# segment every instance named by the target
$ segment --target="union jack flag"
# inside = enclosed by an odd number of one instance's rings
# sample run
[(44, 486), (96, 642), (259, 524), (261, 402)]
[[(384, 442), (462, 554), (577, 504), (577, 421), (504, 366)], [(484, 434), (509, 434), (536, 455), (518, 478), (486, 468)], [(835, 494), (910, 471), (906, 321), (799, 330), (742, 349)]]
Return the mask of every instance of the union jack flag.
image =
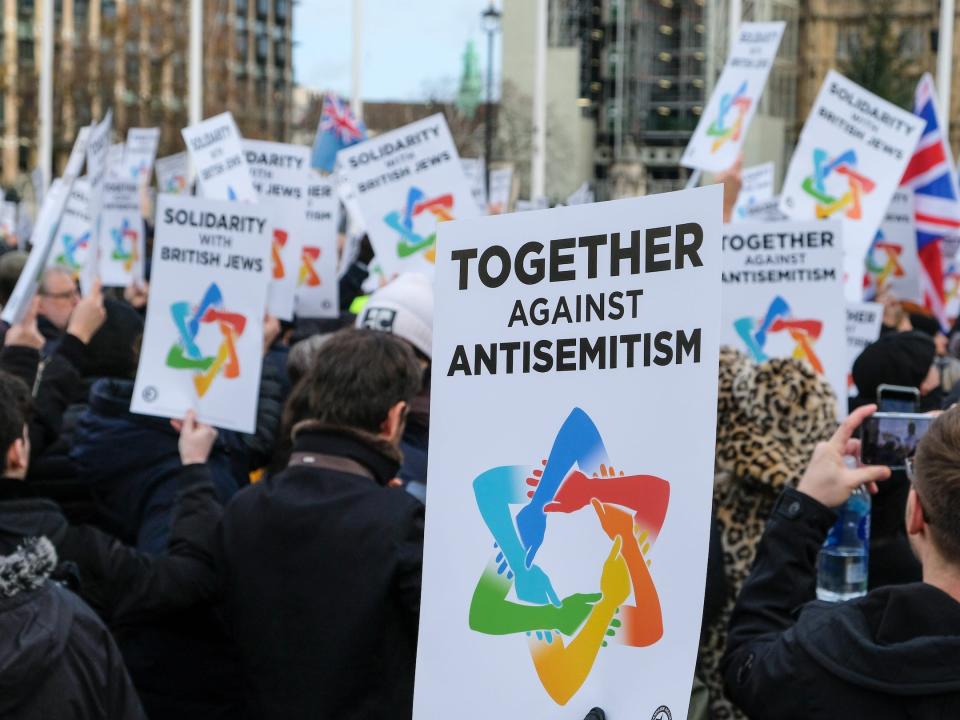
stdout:
[(354, 116), (349, 106), (333, 93), (325, 93), (324, 100), (312, 154), (312, 167), (332, 173), (338, 151), (367, 139), (367, 133), (364, 124)]
[(940, 131), (935, 86), (932, 78), (928, 73), (923, 75), (915, 91), (914, 114), (926, 121), (926, 126), (912, 158), (901, 181), (901, 186), (912, 188), (914, 194), (917, 243), (920, 265), (920, 277), (925, 306), (932, 311), (944, 328), (948, 327), (944, 290), (942, 242), (944, 238), (960, 235), (960, 194), (956, 170), (947, 140)]

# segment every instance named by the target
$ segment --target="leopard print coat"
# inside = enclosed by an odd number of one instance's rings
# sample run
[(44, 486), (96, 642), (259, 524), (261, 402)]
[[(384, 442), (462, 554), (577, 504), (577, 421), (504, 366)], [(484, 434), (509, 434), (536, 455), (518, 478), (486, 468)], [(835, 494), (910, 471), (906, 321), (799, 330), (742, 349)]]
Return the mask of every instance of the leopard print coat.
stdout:
[(714, 505), (722, 542), (727, 588), (724, 608), (718, 619), (705, 630), (700, 651), (701, 671), (710, 691), (712, 717), (718, 720), (747, 717), (725, 697), (720, 665), (725, 646), (726, 633), (735, 600), (752, 566), (756, 548), (777, 497), (786, 484), (795, 484), (806, 466), (817, 442), (828, 439), (836, 427), (836, 398), (830, 386), (801, 362), (793, 359), (771, 359), (757, 365), (735, 350), (722, 348), (720, 362), (716, 467)]

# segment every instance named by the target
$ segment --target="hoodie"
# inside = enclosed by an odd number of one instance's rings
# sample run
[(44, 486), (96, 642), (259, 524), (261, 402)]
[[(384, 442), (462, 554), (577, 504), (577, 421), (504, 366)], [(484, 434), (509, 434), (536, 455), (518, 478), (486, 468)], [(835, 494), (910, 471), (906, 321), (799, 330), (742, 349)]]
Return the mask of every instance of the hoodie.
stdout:
[(5, 640), (0, 645), (0, 716), (8, 720), (29, 720), (45, 718), (71, 718), (75, 720), (143, 720), (145, 716), (111, 635), (90, 608), (71, 592), (48, 578), (58, 562), (52, 542), (43, 537), (27, 539), (11, 553), (0, 557), (0, 636)]
[(781, 495), (757, 553), (756, 564), (741, 593), (731, 620), (724, 666), (728, 696), (753, 719), (835, 717), (881, 720), (900, 718), (933, 719), (960, 718), (960, 603), (930, 584), (918, 583), (880, 588), (854, 601), (834, 604), (814, 601), (817, 553), (836, 514), (804, 494), (790, 488)]

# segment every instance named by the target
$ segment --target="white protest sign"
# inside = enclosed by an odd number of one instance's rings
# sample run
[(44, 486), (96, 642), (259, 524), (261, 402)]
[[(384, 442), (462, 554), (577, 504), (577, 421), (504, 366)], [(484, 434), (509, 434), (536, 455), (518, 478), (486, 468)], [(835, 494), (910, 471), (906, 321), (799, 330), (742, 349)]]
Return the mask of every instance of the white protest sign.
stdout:
[(98, 273), (98, 263), (103, 229), (100, 220), (102, 204), (102, 187), (107, 176), (112, 126), (112, 110), (110, 110), (102, 121), (92, 129), (87, 146), (87, 178), (89, 190), (89, 196), (87, 209), (90, 217), (91, 231), (87, 255), (88, 260), (81, 266), (79, 278), (81, 288), (85, 294), (89, 292)]
[(242, 149), (240, 133), (231, 113), (225, 112), (182, 130), (181, 133), (187, 146), (196, 174), (198, 195), (208, 198), (255, 203), (258, 197)]
[(771, 161), (743, 169), (741, 176), (742, 185), (733, 212), (734, 223), (747, 219), (749, 210), (763, 203), (771, 201), (774, 197), (775, 171), (775, 163)]
[(4, 307), (0, 319), (11, 325), (21, 321), (35, 295), (43, 272), (47, 264), (48, 256), (53, 246), (55, 230), (62, 214), (68, 198), (70, 185), (68, 180), (54, 179), (44, 197), (31, 237), (31, 251), (8, 302)]
[(91, 194), (89, 182), (86, 178), (78, 178), (71, 184), (47, 264), (59, 266), (69, 271), (75, 280), (79, 280), (87, 264), (94, 261), (91, 254), (92, 238), (94, 227), (90, 210)]
[(920, 263), (917, 250), (917, 240), (912, 191), (900, 189), (893, 196), (883, 221), (873, 240), (865, 258), (866, 286), (865, 295), (866, 299), (873, 299), (885, 292), (891, 292), (895, 298), (922, 304), (923, 298), (920, 281)]
[(269, 231), (271, 219), (267, 209), (253, 205), (165, 194), (159, 195), (145, 330), (130, 411), (160, 417), (182, 418), (189, 409), (195, 410), (200, 421), (223, 428), (252, 434), (255, 429), (263, 351), (263, 322), (270, 271)]
[(594, 202), (594, 194), (588, 182), (584, 182), (567, 198), (566, 205), (570, 206), (590, 203)]
[(488, 212), (491, 214), (501, 214), (508, 211), (513, 189), (513, 167), (503, 168), (492, 169), (490, 175), (490, 191)]
[(124, 159), (125, 147), (123, 143), (114, 143), (109, 146), (106, 163), (106, 177), (121, 178), (124, 173)]
[(272, 210), (271, 241), (272, 280), (268, 295), (268, 312), (282, 320), (291, 321), (294, 315), (296, 293), (303, 248), (308, 231), (307, 224), (307, 183), (309, 179), (311, 149), (307, 147), (262, 141), (244, 140), (242, 144), (246, 162), (255, 187), (261, 199)]
[(742, 23), (723, 70), (681, 159), (682, 165), (712, 172), (722, 172), (732, 167), (741, 153), (746, 134), (757, 108), (780, 44), (786, 22)]
[(780, 223), (745, 223), (725, 226), (723, 238), (723, 297), (722, 342), (743, 352), (759, 363), (771, 357), (790, 357), (801, 360), (830, 383), (836, 393), (840, 415), (846, 415), (847, 359), (842, 271), (843, 254), (840, 223), (787, 221)]
[(662, 705), (678, 720), (686, 718), (699, 638), (712, 492), (719, 341), (721, 187), (714, 187), (530, 213), (500, 215), (441, 226), (437, 261), (428, 497), (414, 717), (423, 720), (457, 717), (466, 720), (506, 717), (581, 720), (589, 707), (602, 706), (611, 718), (652, 717)]
[(311, 170), (307, 186), (307, 235), (302, 250), (301, 263), (297, 281), (296, 300), (296, 316), (303, 318), (326, 318), (339, 316), (339, 295), (337, 245), (339, 202), (335, 192), (332, 179), (323, 177)]
[(852, 372), (853, 364), (866, 347), (874, 342), (879, 338), (883, 317), (883, 305), (879, 303), (867, 302), (847, 303), (846, 312), (847, 321), (846, 326), (848, 369), (848, 391), (851, 396), (856, 395), (856, 389), (852, 380)]
[(960, 261), (956, 257), (946, 258), (943, 259), (943, 281), (945, 300), (945, 310), (946, 316), (950, 319), (956, 319), (960, 313)]
[(190, 194), (190, 162), (188, 153), (182, 152), (167, 157), (156, 159), (155, 170), (157, 178), (158, 193), (178, 194)]
[(87, 146), (93, 126), (84, 126), (79, 131), (63, 173), (64, 178), (74, 178), (80, 175), (86, 158)]
[(749, 206), (743, 208), (743, 217), (742, 221), (749, 222), (778, 222), (790, 219), (780, 210), (779, 201), (779, 197), (776, 196), (768, 200), (761, 201)]
[(338, 154), (338, 168), (356, 189), (358, 205), (378, 261), (388, 276), (408, 271), (419, 272), (432, 276), (437, 249), (436, 242), (438, 225), (445, 221), (478, 217), (482, 214), (473, 197), (445, 119), (441, 113), (341, 150)]
[(103, 242), (101, 246), (99, 274), (103, 286), (124, 287), (143, 279), (145, 250), (144, 223), (140, 210), (140, 186), (137, 178), (109, 179), (104, 181), (101, 220)]
[(533, 210), (546, 209), (550, 207), (549, 199), (545, 197), (539, 197), (533, 200), (517, 199), (515, 210), (517, 212), (525, 212)]
[(141, 184), (148, 184), (153, 170), (153, 166), (160, 139), (160, 128), (130, 128), (127, 133), (124, 161), (126, 177)]
[(841, 219), (843, 225), (845, 286), (847, 300), (858, 301), (862, 299), (864, 259), (925, 125), (925, 120), (876, 96), (831, 70), (826, 77), (802, 131), (784, 182), (781, 197), (781, 210), (790, 217), (799, 220), (824, 219)]
[(485, 189), (486, 177), (485, 162), (483, 158), (461, 158), (461, 163), (471, 189), (474, 198), (481, 213), (486, 213), (486, 187)]

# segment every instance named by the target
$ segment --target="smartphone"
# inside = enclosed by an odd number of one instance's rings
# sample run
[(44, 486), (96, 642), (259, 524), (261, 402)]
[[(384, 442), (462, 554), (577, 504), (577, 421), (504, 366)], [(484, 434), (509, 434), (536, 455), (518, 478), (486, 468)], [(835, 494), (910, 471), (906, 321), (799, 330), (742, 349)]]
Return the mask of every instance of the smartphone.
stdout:
[(865, 465), (885, 465), (893, 469), (901, 469), (905, 467), (906, 459), (914, 454), (918, 442), (928, 429), (933, 417), (928, 415), (911, 413), (878, 412), (865, 420), (861, 428), (861, 463)]
[(912, 387), (881, 384), (877, 390), (877, 403), (879, 412), (896, 413), (916, 413), (919, 406), (920, 394), (918, 389)]

